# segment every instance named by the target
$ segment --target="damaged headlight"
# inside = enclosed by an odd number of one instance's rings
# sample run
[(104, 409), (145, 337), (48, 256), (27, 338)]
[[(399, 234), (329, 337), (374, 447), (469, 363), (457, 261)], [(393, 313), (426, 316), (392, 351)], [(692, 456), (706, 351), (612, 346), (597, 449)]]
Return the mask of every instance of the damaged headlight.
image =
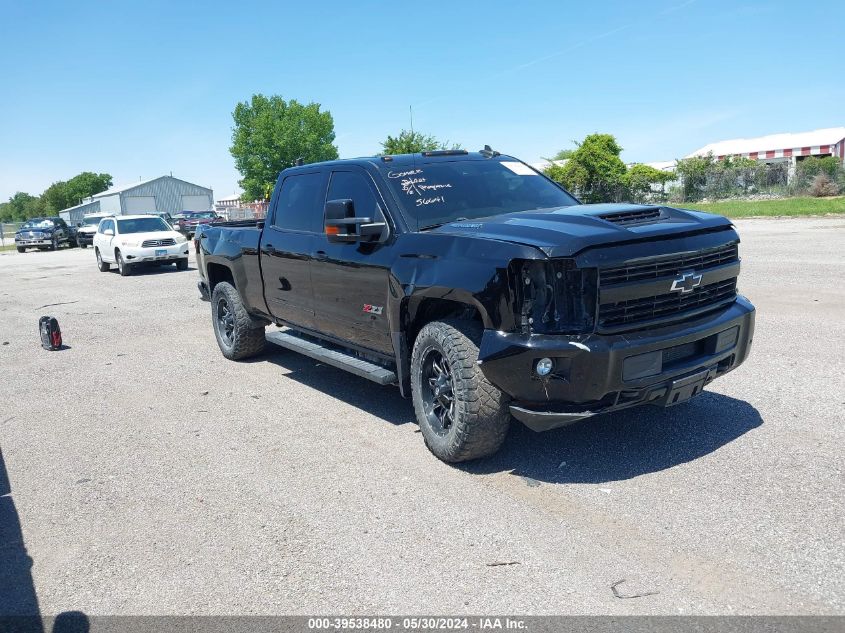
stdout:
[(593, 268), (578, 269), (572, 259), (551, 259), (547, 260), (525, 260), (517, 267), (520, 285), (520, 310), (519, 321), (523, 332), (546, 334), (576, 334), (592, 331), (595, 319), (597, 292), (597, 270)]

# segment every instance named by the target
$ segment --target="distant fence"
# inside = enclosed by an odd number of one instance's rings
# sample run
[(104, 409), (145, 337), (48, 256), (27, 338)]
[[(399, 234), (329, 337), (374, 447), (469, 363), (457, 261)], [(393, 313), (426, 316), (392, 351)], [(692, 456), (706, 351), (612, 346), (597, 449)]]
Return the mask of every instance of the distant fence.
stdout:
[(768, 163), (739, 159), (731, 161), (718, 161), (706, 157), (681, 161), (675, 168), (674, 179), (662, 184), (653, 182), (649, 187), (634, 190), (620, 181), (609, 183), (594, 179), (587, 190), (572, 189), (574, 194), (588, 202), (683, 203), (733, 198), (746, 199), (760, 199), (799, 196), (825, 197), (845, 194), (845, 167), (834, 157), (818, 159), (814, 157), (794, 162), (787, 161)]
[(14, 243), (14, 237), (17, 230), (24, 224), (19, 222), (17, 223), (0, 223), (0, 246), (6, 246)]
[(219, 212), (223, 215), (230, 221), (256, 219), (264, 219), (267, 210), (263, 208), (243, 207), (235, 207), (233, 208), (228, 208)]

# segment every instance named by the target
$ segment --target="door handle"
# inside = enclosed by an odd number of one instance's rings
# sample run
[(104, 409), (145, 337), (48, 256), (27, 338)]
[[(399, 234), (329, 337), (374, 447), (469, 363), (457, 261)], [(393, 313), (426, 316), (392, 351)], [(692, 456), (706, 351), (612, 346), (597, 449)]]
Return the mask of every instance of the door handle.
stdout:
[(327, 253), (325, 251), (319, 250), (312, 254), (313, 259), (322, 261), (327, 259), (328, 257)]

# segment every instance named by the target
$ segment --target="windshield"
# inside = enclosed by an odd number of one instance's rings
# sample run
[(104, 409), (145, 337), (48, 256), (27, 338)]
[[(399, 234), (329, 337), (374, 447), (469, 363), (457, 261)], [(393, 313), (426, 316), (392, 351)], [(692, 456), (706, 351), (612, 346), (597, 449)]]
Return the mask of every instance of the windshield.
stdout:
[(83, 225), (90, 226), (97, 226), (102, 218), (106, 216), (92, 216), (83, 218)]
[(507, 213), (575, 205), (577, 200), (524, 164), (517, 161), (475, 160), (461, 160), (448, 162), (422, 163), (414, 167), (385, 169), (386, 179), (399, 201), (410, 224), (423, 229), (457, 220), (472, 219)]
[(142, 218), (118, 220), (118, 233), (122, 234), (151, 232), (168, 231), (172, 230), (162, 218), (154, 217), (156, 218)]
[(46, 228), (50, 228), (54, 227), (54, 223), (51, 219), (38, 218), (34, 218), (24, 223), (21, 228), (23, 229)]
[(182, 214), (182, 217), (189, 219), (214, 219), (218, 216), (213, 212), (198, 212), (194, 213), (188, 213)]

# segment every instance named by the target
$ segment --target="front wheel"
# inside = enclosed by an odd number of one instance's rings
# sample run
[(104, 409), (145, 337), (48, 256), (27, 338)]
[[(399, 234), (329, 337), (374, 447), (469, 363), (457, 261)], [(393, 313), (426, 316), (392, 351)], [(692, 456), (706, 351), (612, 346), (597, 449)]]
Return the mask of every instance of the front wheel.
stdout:
[(52, 251), (56, 251), (58, 248), (58, 240), (56, 236), (53, 236), (50, 247), (51, 252)]
[(185, 258), (184, 259), (180, 259), (176, 261), (176, 269), (180, 271), (183, 271), (188, 269), (188, 260), (189, 259)]
[(116, 261), (118, 268), (118, 270), (121, 276), (130, 276), (132, 273), (132, 266), (125, 262), (120, 251), (116, 251)]
[(226, 358), (232, 360), (239, 360), (255, 356), (263, 352), (265, 345), (265, 328), (262, 323), (253, 319), (247, 311), (237, 290), (227, 282), (219, 282), (214, 287), (211, 300), (214, 333), (221, 351)]
[(80, 242), (79, 241), (78, 246), (83, 249), (87, 248), (87, 244)]
[(95, 248), (95, 254), (98, 268), (100, 272), (108, 272), (110, 269), (110, 264), (104, 261), (98, 248)]
[(27, 250), (25, 249), (27, 248), (18, 246), (17, 248), (17, 252), (19, 253), (23, 253)]
[(510, 425), (510, 416), (507, 396), (489, 382), (478, 367), (478, 343), (481, 337), (481, 329), (475, 322), (462, 320), (429, 323), (421, 330), (415, 341), (411, 361), (411, 380), (413, 401), (417, 419), (426, 444), (433, 454), (445, 462), (458, 462), (484, 457), (495, 453), (503, 443)]

